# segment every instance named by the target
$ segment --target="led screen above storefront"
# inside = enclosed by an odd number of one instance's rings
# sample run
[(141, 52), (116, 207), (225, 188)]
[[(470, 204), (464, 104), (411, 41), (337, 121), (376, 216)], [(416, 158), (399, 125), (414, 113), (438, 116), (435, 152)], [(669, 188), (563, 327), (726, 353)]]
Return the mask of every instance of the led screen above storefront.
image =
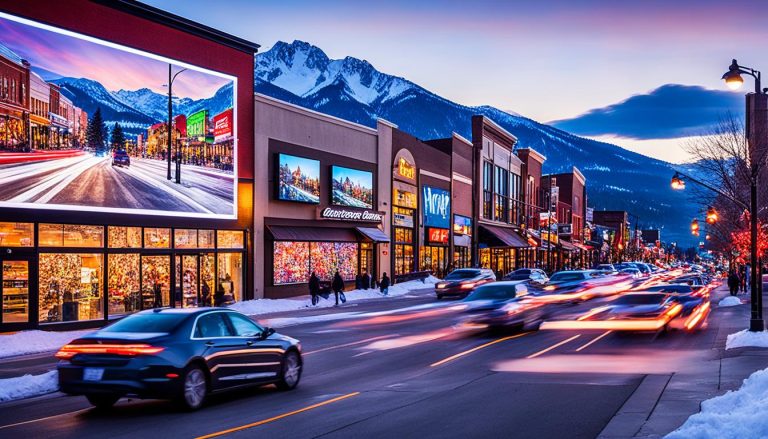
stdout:
[(331, 166), (332, 192), (332, 204), (343, 206), (370, 209), (373, 207), (373, 174), (370, 172), (338, 166)]
[(450, 193), (442, 189), (425, 185), (423, 188), (423, 205), (424, 225), (434, 227), (448, 229), (451, 227), (450, 220)]
[(281, 153), (277, 154), (278, 168), (278, 173), (277, 200), (316, 204), (320, 204), (320, 161)]
[[(207, 143), (192, 145), (186, 135), (195, 114), (203, 113), (202, 136), (206, 136), (205, 115), (232, 111), (231, 126), (237, 123), (236, 98), (237, 78), (186, 63), (6, 14), (0, 14), (0, 63), (12, 65), (19, 76), (13, 88), (21, 98), (17, 114), (0, 115), (3, 138), (14, 139), (0, 144), (0, 151), (6, 153), (0, 171), (4, 189), (0, 195), (0, 208), (46, 209), (226, 219), (236, 219), (237, 180), (237, 142), (215, 150)], [(172, 79), (174, 128), (171, 157), (180, 161), (180, 183), (168, 178), (168, 96), (169, 72)], [(48, 108), (50, 126), (40, 127), (44, 120), (39, 117), (33, 131), (30, 116), (43, 105)], [(30, 79), (36, 81), (36, 95), (29, 96)], [(7, 102), (0, 100), (0, 114)], [(29, 135), (36, 135), (31, 149)]]

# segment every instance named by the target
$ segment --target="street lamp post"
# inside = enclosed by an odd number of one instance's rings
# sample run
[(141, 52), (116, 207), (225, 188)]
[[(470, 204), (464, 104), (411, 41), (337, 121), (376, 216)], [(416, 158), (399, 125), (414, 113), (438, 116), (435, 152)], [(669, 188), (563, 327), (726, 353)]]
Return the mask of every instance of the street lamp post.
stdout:
[[(167, 132), (168, 145), (167, 146), (167, 180), (171, 180), (171, 163), (172, 151), (173, 131), (172, 120), (173, 116), (172, 103), (172, 86), (173, 82), (179, 74), (188, 69), (183, 69), (172, 75), (172, 66), (170, 63), (168, 73), (169, 77), (167, 87), (168, 85), (168, 109)], [(180, 160), (179, 153), (177, 150), (176, 159), (176, 170), (175, 175), (177, 184), (180, 183)]]

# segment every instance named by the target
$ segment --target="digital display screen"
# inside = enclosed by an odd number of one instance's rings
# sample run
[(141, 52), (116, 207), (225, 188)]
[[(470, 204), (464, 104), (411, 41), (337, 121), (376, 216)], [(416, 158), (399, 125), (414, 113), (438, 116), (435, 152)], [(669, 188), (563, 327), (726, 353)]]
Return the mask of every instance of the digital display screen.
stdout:
[(369, 209), (373, 208), (373, 176), (372, 172), (365, 171), (337, 166), (331, 166), (332, 188), (332, 204), (337, 205)]
[(319, 204), (320, 200), (320, 162), (317, 160), (294, 156), (282, 153), (277, 155), (278, 161), (278, 181), (277, 198), (280, 200), (306, 203), (313, 204)]
[(447, 190), (425, 185), (423, 188), (423, 199), (424, 225), (434, 227), (448, 229), (450, 228), (450, 194)]

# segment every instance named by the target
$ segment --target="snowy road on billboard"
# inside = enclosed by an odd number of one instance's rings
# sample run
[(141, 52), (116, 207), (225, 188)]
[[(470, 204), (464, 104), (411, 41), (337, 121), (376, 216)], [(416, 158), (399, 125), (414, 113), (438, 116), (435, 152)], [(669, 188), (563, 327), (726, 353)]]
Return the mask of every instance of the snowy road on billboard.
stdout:
[(222, 215), (233, 214), (233, 176), (218, 170), (182, 165), (180, 185), (167, 180), (167, 162), (157, 160), (133, 158), (129, 167), (111, 166), (111, 157), (98, 157), (88, 154), (52, 160), (6, 165), (0, 165), (0, 202), (19, 204), (40, 204), (132, 209)]

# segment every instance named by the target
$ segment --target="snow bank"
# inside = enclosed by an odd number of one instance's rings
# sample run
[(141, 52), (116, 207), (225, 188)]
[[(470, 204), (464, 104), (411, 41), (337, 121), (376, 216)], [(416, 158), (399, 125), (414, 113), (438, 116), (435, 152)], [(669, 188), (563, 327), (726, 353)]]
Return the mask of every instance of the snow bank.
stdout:
[(0, 379), (0, 402), (2, 402), (19, 399), (50, 393), (58, 390), (58, 376), (57, 371), (53, 370), (40, 375), (26, 375), (19, 377), (4, 379)]
[(727, 307), (741, 305), (742, 303), (740, 299), (738, 297), (734, 296), (727, 296), (718, 303), (718, 307)]
[[(247, 315), (255, 315), (298, 310), (312, 307), (310, 296), (302, 296), (297, 298), (277, 299), (258, 299), (240, 302), (230, 305), (229, 307)], [(390, 286), (387, 296), (402, 296), (407, 294), (412, 291), (431, 287), (440, 280), (433, 276), (429, 276), (425, 281), (417, 280), (405, 282)], [(358, 290), (352, 290), (344, 292), (348, 302), (376, 298), (382, 298), (383, 296), (378, 289)], [(318, 308), (331, 307), (335, 304), (335, 300), (332, 294), (327, 301), (321, 298), (319, 303), (314, 307)]]
[(93, 330), (58, 332), (50, 331), (30, 330), (7, 334), (0, 334), (0, 358), (29, 354), (46, 352), (58, 350), (62, 346), (75, 339), (93, 331)]
[(665, 437), (668, 439), (689, 439), (715, 438), (719, 439), (738, 438), (764, 438), (768, 433), (768, 417), (763, 415), (768, 409), (768, 369), (755, 372), (745, 380), (741, 388), (736, 391), (730, 391), (720, 396), (701, 402), (701, 412), (693, 415), (678, 429)]
[[(746, 330), (727, 335), (726, 349), (733, 349), (741, 347), (768, 347), (768, 332), (764, 331), (758, 332), (753, 332)], [(768, 431), (766, 431), (767, 435)]]

